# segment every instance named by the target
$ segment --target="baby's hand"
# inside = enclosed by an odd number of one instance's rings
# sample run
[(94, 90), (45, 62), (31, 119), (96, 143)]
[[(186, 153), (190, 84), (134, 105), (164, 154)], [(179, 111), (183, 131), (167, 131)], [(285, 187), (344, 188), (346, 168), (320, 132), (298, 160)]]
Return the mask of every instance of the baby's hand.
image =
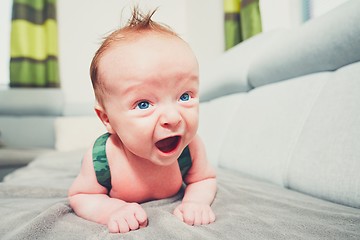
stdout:
[(215, 221), (215, 215), (209, 205), (200, 203), (192, 202), (183, 202), (174, 210), (173, 214), (177, 217), (182, 221), (189, 225), (202, 225), (211, 223)]
[(111, 233), (124, 233), (144, 227), (146, 227), (148, 222), (147, 219), (147, 215), (146, 213), (140, 205), (136, 203), (128, 203), (121, 207), (113, 213), (111, 215), (108, 222), (108, 228)]

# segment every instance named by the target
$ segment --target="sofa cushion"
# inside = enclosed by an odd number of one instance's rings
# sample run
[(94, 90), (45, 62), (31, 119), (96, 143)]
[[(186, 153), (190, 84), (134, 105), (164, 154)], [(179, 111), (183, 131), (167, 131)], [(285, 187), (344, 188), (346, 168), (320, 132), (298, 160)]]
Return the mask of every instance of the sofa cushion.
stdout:
[(360, 83), (359, 79), (360, 73), (360, 63), (356, 63), (338, 70), (329, 78), (321, 92), (306, 121), (300, 135), (289, 164), (287, 185), (291, 188), (325, 199), (355, 207), (360, 208)]
[(242, 101), (246, 97), (246, 93), (241, 93), (239, 94), (229, 95), (206, 102), (201, 103), (200, 107), (199, 126), (198, 133), (202, 139), (206, 147), (207, 156), (209, 160), (214, 166), (218, 165), (219, 154), (221, 145), (224, 139), (225, 134), (228, 130), (231, 121), (237, 109), (237, 106), (241, 105)]
[(282, 82), (261, 87), (253, 90), (247, 93), (241, 104), (239, 104), (226, 134), (220, 151), (219, 166), (230, 169), (234, 169), (252, 176), (283, 186), (286, 184), (287, 169), (291, 156), (304, 123), (317, 97), (330, 73), (323, 73), (311, 75), (296, 79)]
[(248, 75), (251, 86), (256, 87), (271, 83), (304, 75), (324, 71), (332, 71), (346, 65), (360, 60), (360, 13), (354, 9), (360, 9), (360, 1), (356, 0), (352, 0), (347, 2), (341, 6), (322, 16), (309, 21), (297, 29), (293, 29), (286, 34), (277, 37), (270, 47), (259, 49), (261, 50), (250, 66)]

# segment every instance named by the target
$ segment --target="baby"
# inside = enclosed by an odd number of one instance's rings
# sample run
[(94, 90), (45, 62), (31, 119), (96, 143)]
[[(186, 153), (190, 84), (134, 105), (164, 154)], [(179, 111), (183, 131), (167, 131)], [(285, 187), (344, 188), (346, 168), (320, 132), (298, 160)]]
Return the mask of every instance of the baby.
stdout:
[(189, 46), (168, 27), (150, 20), (154, 12), (144, 15), (135, 9), (129, 22), (126, 26), (115, 31), (107, 37), (95, 55), (90, 68), (92, 82), (97, 102), (95, 110), (108, 132), (97, 139), (94, 144), (85, 154), (80, 172), (69, 190), (70, 205), (78, 216), (107, 226), (110, 232), (122, 233), (148, 226), (148, 216), (139, 203), (170, 197), (178, 193), (184, 182), (186, 186), (182, 202), (174, 209), (173, 214), (186, 224), (193, 225), (209, 224), (215, 221), (215, 216), (211, 208), (216, 192), (216, 178), (214, 170), (207, 160), (204, 145), (197, 134), (199, 103), (199, 81), (197, 60)]

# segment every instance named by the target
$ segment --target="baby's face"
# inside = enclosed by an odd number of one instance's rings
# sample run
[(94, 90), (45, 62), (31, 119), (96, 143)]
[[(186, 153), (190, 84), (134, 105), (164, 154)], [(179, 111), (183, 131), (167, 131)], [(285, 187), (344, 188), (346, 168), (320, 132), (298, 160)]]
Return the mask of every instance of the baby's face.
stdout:
[(177, 37), (158, 34), (149, 34), (145, 37), (114, 47), (107, 51), (100, 62), (101, 80), (104, 84), (107, 94), (103, 99), (105, 109), (113, 132), (117, 134), (125, 147), (132, 154), (151, 161), (156, 164), (165, 166), (174, 162), (181, 153), (185, 146), (189, 144), (197, 132), (198, 124), (198, 108), (199, 104), (198, 93), (199, 84), (198, 73), (198, 64), (195, 56), (187, 44)]

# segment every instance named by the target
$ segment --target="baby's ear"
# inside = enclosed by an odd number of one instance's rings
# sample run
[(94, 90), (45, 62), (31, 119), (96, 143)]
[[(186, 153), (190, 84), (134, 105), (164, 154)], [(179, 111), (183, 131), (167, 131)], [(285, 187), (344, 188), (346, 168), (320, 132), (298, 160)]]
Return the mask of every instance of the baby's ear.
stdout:
[(103, 123), (105, 126), (107, 130), (110, 134), (114, 134), (115, 133), (112, 128), (111, 124), (110, 124), (108, 116), (104, 108), (99, 105), (96, 105), (95, 108), (94, 107), (96, 113), (99, 118)]

